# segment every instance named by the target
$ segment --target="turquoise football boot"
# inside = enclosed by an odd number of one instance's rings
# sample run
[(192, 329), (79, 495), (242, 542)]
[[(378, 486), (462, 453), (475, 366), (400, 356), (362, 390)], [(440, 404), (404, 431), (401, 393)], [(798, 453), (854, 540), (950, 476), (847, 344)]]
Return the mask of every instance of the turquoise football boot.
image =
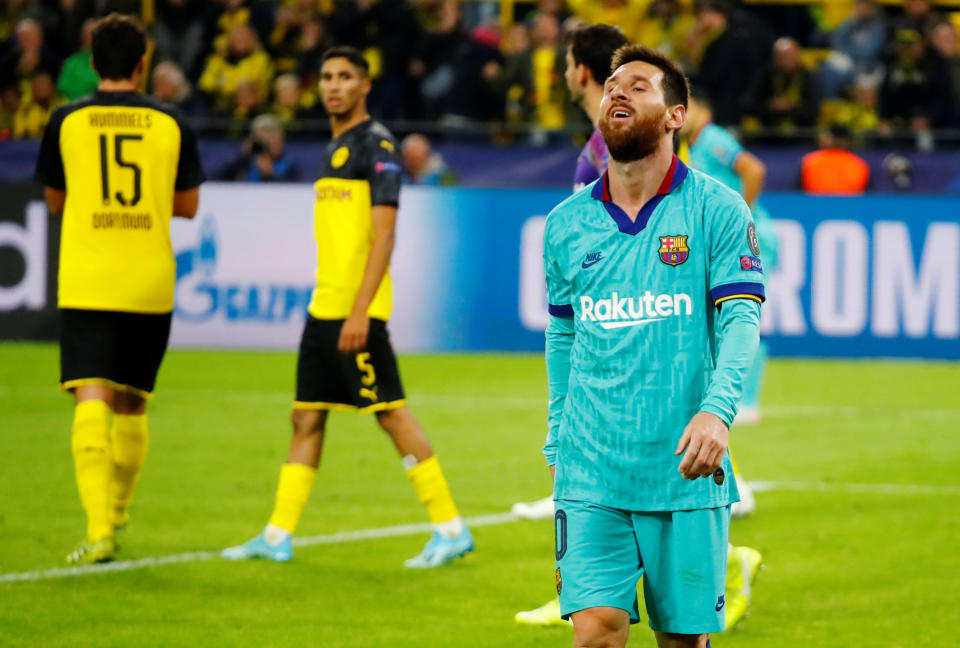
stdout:
[(453, 537), (446, 537), (435, 531), (419, 555), (405, 561), (405, 566), (412, 568), (430, 568), (440, 566), (451, 562), (455, 559), (473, 551), (475, 547), (474, 541), (468, 529), (465, 526), (460, 535)]
[(279, 562), (291, 561), (293, 554), (292, 540), (289, 535), (282, 541), (275, 545), (268, 544), (262, 533), (249, 541), (241, 545), (224, 549), (221, 553), (222, 557), (231, 560), (241, 560), (259, 558), (263, 558)]

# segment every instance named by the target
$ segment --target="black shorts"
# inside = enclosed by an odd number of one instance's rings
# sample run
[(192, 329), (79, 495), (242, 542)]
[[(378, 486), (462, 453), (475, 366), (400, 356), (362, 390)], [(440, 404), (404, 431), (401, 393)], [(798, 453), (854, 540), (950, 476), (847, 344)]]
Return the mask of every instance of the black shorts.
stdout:
[(173, 313), (155, 314), (73, 309), (60, 309), (61, 323), (60, 347), (61, 351), (61, 388), (68, 390), (87, 384), (102, 384), (148, 398), (154, 389), (157, 373), (167, 347)]
[(308, 316), (300, 343), (297, 368), (296, 409), (330, 410), (335, 409), (369, 412), (397, 409), (406, 403), (395, 355), (390, 342), (385, 321), (371, 318), (366, 348), (361, 353), (347, 354), (338, 351), (338, 342), (344, 320), (321, 320)]

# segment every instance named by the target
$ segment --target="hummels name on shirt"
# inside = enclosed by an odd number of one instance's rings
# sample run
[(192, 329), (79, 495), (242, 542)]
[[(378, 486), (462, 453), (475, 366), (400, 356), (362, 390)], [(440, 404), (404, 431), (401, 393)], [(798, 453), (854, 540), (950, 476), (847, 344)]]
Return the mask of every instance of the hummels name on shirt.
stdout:
[(147, 129), (152, 127), (152, 122), (150, 112), (134, 111), (94, 111), (89, 114), (89, 121), (90, 127), (97, 128), (136, 128)]

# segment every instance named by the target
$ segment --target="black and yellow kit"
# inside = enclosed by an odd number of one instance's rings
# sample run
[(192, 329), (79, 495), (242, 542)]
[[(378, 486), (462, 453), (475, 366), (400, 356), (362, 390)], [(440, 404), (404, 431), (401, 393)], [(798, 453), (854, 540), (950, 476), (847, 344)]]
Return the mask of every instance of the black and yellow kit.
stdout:
[[(61, 237), (58, 306), (75, 312), (63, 319), (62, 382), (66, 389), (87, 382), (104, 381), (144, 392), (152, 391), (153, 380), (138, 379), (139, 384), (129, 384), (130, 362), (139, 363), (133, 374), (155, 377), (159, 362), (157, 348), (165, 349), (174, 292), (176, 266), (169, 235), (175, 192), (195, 189), (204, 179), (193, 133), (173, 108), (135, 92), (99, 92), (55, 110), (43, 135), (35, 177), (47, 187), (66, 191)], [(112, 326), (124, 328), (125, 335), (83, 337), (79, 332), (107, 325), (103, 312), (142, 315), (117, 319)], [(85, 317), (91, 320), (82, 326), (76, 322)], [(167, 319), (166, 326), (157, 324), (158, 319)]]
[[(398, 206), (403, 171), (402, 160), (395, 139), (387, 129), (375, 121), (367, 120), (345, 132), (327, 145), (320, 177), (315, 183), (316, 197), (314, 223), (318, 252), (316, 284), (308, 312), (317, 319), (342, 319), (349, 315), (363, 276), (373, 239), (371, 208), (378, 205)], [(391, 283), (389, 268), (368, 310), (369, 317), (388, 321), (391, 310)]]
[(361, 411), (378, 411), (403, 406), (404, 396), (396, 361), (386, 328), (392, 307), (391, 282), (388, 269), (368, 309), (371, 320), (366, 350), (358, 354), (342, 354), (337, 347), (343, 321), (350, 313), (367, 265), (373, 239), (372, 206), (398, 206), (403, 167), (396, 140), (387, 129), (375, 121), (367, 120), (345, 132), (328, 145), (319, 179), (315, 182), (316, 196), (314, 227), (318, 251), (316, 285), (308, 311), (309, 315), (301, 341), (298, 362), (296, 407), (303, 409), (355, 409)]

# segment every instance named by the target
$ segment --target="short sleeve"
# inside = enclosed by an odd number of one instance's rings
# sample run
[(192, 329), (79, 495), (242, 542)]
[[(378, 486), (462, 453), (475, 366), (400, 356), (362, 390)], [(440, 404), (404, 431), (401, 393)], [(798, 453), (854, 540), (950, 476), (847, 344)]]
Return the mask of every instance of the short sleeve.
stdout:
[(721, 128), (717, 126), (709, 143), (709, 151), (722, 166), (732, 169), (743, 148), (733, 135)]
[(399, 205), (399, 196), (403, 174), (403, 161), (395, 143), (391, 139), (374, 135), (375, 139), (370, 143), (371, 148), (370, 157), (371, 168), (369, 177), (372, 206), (382, 205), (395, 206)]
[(205, 179), (200, 160), (196, 138), (192, 129), (178, 116), (177, 120), (181, 133), (180, 152), (175, 187), (175, 191), (186, 191), (198, 187)]
[(710, 235), (709, 274), (711, 296), (717, 306), (729, 299), (751, 299), (762, 303), (765, 299), (763, 264), (760, 257), (760, 244), (750, 210), (739, 196), (725, 190), (724, 194), (715, 195), (711, 202), (713, 206), (708, 214)]
[(562, 246), (558, 245), (552, 241), (550, 222), (551, 217), (548, 216), (544, 239), (543, 259), (548, 301), (548, 311), (550, 315), (557, 317), (572, 318), (574, 314), (572, 302), (572, 292), (570, 284), (563, 270), (564, 266), (561, 255)]
[(45, 186), (60, 190), (66, 190), (66, 182), (59, 142), (61, 127), (65, 113), (59, 109), (54, 112), (45, 128), (38, 155), (35, 172), (35, 179)]

